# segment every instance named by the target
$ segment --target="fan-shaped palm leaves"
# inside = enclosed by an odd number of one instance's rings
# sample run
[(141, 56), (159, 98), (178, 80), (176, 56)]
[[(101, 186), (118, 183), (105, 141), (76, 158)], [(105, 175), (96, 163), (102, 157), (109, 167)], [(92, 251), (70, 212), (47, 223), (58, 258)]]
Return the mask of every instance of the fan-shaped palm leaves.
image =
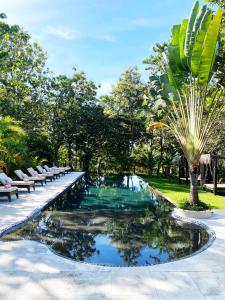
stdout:
[[(218, 88), (211, 90), (203, 88), (193, 81), (190, 85), (183, 88), (182, 92), (176, 92), (180, 96), (177, 98), (170, 98), (167, 103), (167, 109), (168, 113), (165, 118), (163, 125), (172, 131), (180, 145), (187, 160), (189, 165), (191, 189), (190, 194), (190, 203), (193, 205), (198, 203), (197, 180), (198, 167), (201, 154), (203, 153), (210, 139), (215, 133), (215, 128), (217, 123), (220, 119), (225, 111), (225, 102), (224, 100), (225, 94), (223, 90)], [(162, 127), (162, 122), (155, 123), (150, 124), (149, 129), (152, 130)]]
[(176, 87), (179, 87), (183, 82), (183, 81), (191, 76), (198, 79), (199, 84), (203, 85), (207, 84), (211, 77), (215, 59), (220, 26), (222, 19), (223, 10), (220, 7), (213, 16), (213, 11), (206, 6), (200, 7), (199, 2), (196, 1), (193, 6), (189, 19), (190, 20), (184, 19), (181, 24), (173, 26), (172, 31), (172, 36), (171, 41), (168, 47), (168, 60), (169, 64), (168, 77), (171, 78), (170, 73), (172, 73), (176, 81)]

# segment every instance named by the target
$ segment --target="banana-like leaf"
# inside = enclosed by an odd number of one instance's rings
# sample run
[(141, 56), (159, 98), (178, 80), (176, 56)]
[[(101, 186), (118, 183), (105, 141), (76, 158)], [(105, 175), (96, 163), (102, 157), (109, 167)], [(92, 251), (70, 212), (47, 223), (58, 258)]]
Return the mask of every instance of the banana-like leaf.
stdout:
[(175, 46), (169, 45), (168, 48), (168, 57), (171, 70), (176, 74), (179, 69), (180, 65), (180, 51), (179, 46)]
[(205, 33), (208, 29), (210, 23), (212, 19), (212, 11), (211, 9), (207, 9), (207, 10), (202, 20), (200, 25), (200, 29), (205, 31)]
[(164, 74), (160, 76), (160, 82), (162, 90), (163, 95), (166, 100), (173, 98), (176, 98), (177, 96), (177, 90), (173, 87), (175, 86), (171, 85), (168, 75), (169, 74)]
[(178, 98), (177, 91), (174, 87), (170, 82), (168, 76), (166, 73), (159, 76), (154, 76), (154, 75), (149, 77), (149, 84), (150, 88), (149, 90), (149, 94), (152, 99), (154, 99), (154, 110), (158, 110), (159, 108), (166, 107), (166, 106), (171, 99)]
[(189, 55), (190, 47), (190, 42), (192, 33), (194, 26), (195, 21), (197, 16), (199, 12), (200, 6), (198, 1), (196, 1), (193, 6), (191, 12), (188, 23), (187, 28), (185, 40), (184, 49), (185, 56), (187, 57), (191, 56)]
[(175, 78), (174, 74), (170, 67), (170, 64), (167, 68), (167, 73), (168, 79), (172, 87), (176, 88), (180, 86), (179, 85), (176, 79)]
[(179, 37), (181, 25), (174, 25), (172, 29), (172, 36), (171, 43), (169, 43), (173, 46), (178, 46), (179, 44)]
[(212, 19), (212, 12), (211, 10), (207, 10), (201, 22), (195, 42), (194, 46), (192, 50), (191, 63), (191, 68), (192, 74), (196, 77), (198, 76), (199, 68), (200, 63), (201, 59), (202, 52), (204, 48), (204, 43), (206, 35), (206, 33), (209, 27), (209, 25)]
[(206, 34), (206, 32), (202, 30), (199, 30), (194, 47), (192, 51), (191, 64), (191, 69), (193, 76), (197, 77), (198, 75), (200, 62), (202, 53), (204, 46), (204, 42)]
[(169, 45), (168, 48), (168, 61), (169, 63), (167, 73), (168, 73), (168, 77), (170, 82), (173, 87), (178, 88), (181, 84), (184, 78), (184, 71), (183, 65), (180, 58), (180, 48), (179, 46), (175, 46)]
[(199, 29), (204, 18), (207, 12), (209, 12), (209, 11), (206, 5), (204, 5), (200, 10), (200, 11), (196, 19), (194, 24), (193, 31), (195, 33), (197, 33), (198, 29)]
[(186, 33), (187, 29), (188, 21), (187, 19), (184, 19), (181, 24), (179, 35), (179, 43), (180, 55), (180, 59), (183, 67), (185, 68), (187, 66), (187, 62), (184, 51), (184, 46)]
[(210, 23), (207, 31), (205, 36), (204, 45), (200, 61), (198, 75), (199, 73), (199, 83), (201, 84), (205, 84), (208, 82), (213, 66), (215, 59), (215, 54), (218, 37), (223, 14), (223, 9), (219, 8), (216, 14)]
[(200, 9), (199, 13), (196, 18), (193, 26), (193, 30), (192, 30), (190, 39), (189, 44), (189, 52), (188, 50), (189, 56), (187, 58), (189, 62), (190, 60), (192, 55), (192, 51), (195, 44), (196, 39), (198, 32), (199, 29), (203, 19), (207, 11), (207, 6), (205, 5)]

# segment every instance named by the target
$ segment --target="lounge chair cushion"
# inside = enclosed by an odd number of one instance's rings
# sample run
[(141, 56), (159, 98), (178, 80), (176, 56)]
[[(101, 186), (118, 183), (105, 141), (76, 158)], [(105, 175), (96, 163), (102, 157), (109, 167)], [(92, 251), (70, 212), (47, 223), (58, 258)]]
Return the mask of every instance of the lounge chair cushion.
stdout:
[(37, 174), (39, 173), (32, 168), (29, 168), (27, 169), (29, 173), (33, 176), (40, 176), (40, 174)]
[(0, 180), (3, 185), (10, 185), (11, 184), (13, 180), (4, 173), (0, 173)]
[(42, 166), (38, 166), (36, 167), (41, 174), (45, 175), (54, 176), (54, 174), (50, 172), (48, 172), (41, 167)]
[(34, 182), (32, 181), (26, 180), (28, 181), (14, 181), (4, 173), (0, 173), (0, 180), (3, 185), (19, 185), (23, 186), (25, 185), (30, 186), (34, 185)]
[(30, 180), (26, 181), (12, 181), (12, 183), (10, 184), (20, 186), (26, 186), (24, 185), (29, 186), (30, 186), (34, 185), (34, 181), (28, 181)]
[(3, 192), (1, 193), (8, 192), (18, 191), (18, 188), (14, 187), (7, 187), (9, 188), (4, 187), (0, 187), (0, 193)]

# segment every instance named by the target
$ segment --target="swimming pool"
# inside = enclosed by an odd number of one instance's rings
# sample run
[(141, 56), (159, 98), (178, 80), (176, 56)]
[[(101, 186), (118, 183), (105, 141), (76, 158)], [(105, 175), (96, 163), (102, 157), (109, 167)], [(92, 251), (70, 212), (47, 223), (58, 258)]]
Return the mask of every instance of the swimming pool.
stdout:
[(187, 256), (195, 252), (208, 242), (209, 236), (205, 229), (193, 224), (177, 221), (171, 216), (172, 206), (167, 202), (161, 200), (149, 191), (147, 183), (140, 177), (133, 175), (132, 176), (98, 177), (81, 189), (72, 189), (59, 198), (41, 215), (15, 231), (3, 237), (4, 241), (25, 239), (39, 241), (49, 246), (55, 253), (74, 260), (103, 265), (118, 266), (135, 266), (152, 265), (170, 261)]

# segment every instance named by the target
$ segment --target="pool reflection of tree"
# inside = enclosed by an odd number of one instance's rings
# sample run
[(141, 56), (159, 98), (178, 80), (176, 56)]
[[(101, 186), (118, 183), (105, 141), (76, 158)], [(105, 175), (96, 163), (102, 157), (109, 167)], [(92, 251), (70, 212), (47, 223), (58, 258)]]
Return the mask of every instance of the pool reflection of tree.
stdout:
[[(162, 262), (165, 258), (162, 254), (166, 254), (166, 260), (168, 260), (183, 257), (199, 249), (208, 239), (207, 233), (200, 229), (196, 229), (190, 228), (190, 225), (182, 224), (178, 225), (174, 219), (168, 217), (168, 215), (161, 216), (156, 223), (149, 212), (143, 217), (139, 217), (131, 218), (125, 222), (119, 222), (114, 220), (114, 223), (111, 222), (109, 232), (111, 232), (110, 237), (113, 243), (117, 248), (122, 258), (130, 265), (136, 265), (138, 264), (137, 260), (141, 255), (142, 250), (147, 247), (149, 248), (149, 258), (146, 262), (146, 264), (154, 264)], [(158, 251), (150, 251), (154, 249)]]
[(47, 212), (37, 221), (30, 222), (23, 228), (10, 235), (6, 236), (6, 239), (21, 239), (21, 237), (27, 239), (38, 240), (49, 245), (54, 250), (61, 255), (72, 258), (79, 261), (88, 260), (95, 254), (101, 255), (96, 244), (96, 237), (100, 234), (106, 234), (111, 241), (111, 245), (116, 248), (118, 255), (122, 258), (126, 265), (137, 265), (143, 250), (148, 250), (147, 264), (155, 264), (165, 260), (169, 260), (187, 255), (196, 250), (207, 241), (207, 235), (203, 230), (195, 229), (183, 224), (178, 225), (174, 219), (165, 214), (156, 215), (152, 211), (148, 210), (144, 213), (132, 213), (128, 212), (118, 213), (108, 211), (94, 212), (81, 211), (73, 212)]

